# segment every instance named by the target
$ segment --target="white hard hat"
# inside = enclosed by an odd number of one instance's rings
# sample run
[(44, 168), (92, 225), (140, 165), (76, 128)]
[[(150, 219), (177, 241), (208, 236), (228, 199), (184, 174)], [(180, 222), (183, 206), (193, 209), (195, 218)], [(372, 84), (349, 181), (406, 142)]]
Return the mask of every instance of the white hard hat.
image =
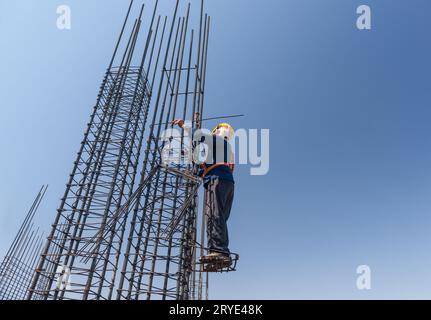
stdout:
[(233, 138), (234, 134), (234, 130), (232, 126), (230, 124), (226, 123), (221, 123), (213, 129), (212, 133), (215, 135), (225, 138), (229, 140)]

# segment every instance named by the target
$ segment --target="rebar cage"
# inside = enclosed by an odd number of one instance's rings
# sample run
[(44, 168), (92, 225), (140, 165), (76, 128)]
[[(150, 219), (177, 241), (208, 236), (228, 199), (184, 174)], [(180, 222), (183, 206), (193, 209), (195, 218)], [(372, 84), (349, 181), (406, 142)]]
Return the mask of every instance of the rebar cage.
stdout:
[[(204, 0), (194, 14), (190, 4), (184, 5), (178, 0), (173, 3), (173, 13), (163, 17), (158, 12), (158, 0), (150, 12), (149, 19), (145, 19), (144, 3), (140, 8), (128, 38), (125, 38), (129, 17), (135, 9), (131, 0), (113, 55), (101, 86), (100, 91), (52, 227), (28, 292), (27, 299), (128, 299), (208, 299), (208, 274), (204, 272), (198, 258), (205, 254), (204, 239), (205, 220), (198, 210), (198, 189), (201, 181), (195, 177), (195, 165), (188, 163), (164, 163), (161, 157), (166, 144), (164, 138), (165, 130), (173, 128), (171, 121), (177, 118), (193, 119), (192, 129), (197, 129), (204, 113), (204, 98), (210, 28), (210, 17), (204, 13)], [(184, 132), (178, 135), (180, 152), (184, 147)], [(148, 30), (142, 40), (139, 36), (141, 29)]]

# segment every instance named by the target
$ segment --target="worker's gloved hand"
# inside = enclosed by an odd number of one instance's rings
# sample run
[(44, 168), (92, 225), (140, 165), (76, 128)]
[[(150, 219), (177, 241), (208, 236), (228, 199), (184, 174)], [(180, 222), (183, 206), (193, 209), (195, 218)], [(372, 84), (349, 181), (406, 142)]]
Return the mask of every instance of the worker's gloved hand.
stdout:
[(177, 119), (173, 121), (172, 124), (173, 125), (177, 125), (181, 128), (185, 127), (184, 126), (184, 122), (185, 124), (184, 120), (180, 119)]

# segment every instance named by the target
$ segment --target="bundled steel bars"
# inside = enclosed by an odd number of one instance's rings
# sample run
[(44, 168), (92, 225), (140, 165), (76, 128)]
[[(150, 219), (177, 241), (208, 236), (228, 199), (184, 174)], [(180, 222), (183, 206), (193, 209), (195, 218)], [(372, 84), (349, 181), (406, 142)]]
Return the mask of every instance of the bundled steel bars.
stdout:
[(39, 228), (35, 228), (33, 223), (34, 217), (45, 194), (48, 186), (42, 186), (37, 195), (9, 249), (0, 265), (0, 300), (21, 300), (25, 299), (29, 286), (30, 286), (34, 270), (43, 245), (43, 234), (39, 232)]

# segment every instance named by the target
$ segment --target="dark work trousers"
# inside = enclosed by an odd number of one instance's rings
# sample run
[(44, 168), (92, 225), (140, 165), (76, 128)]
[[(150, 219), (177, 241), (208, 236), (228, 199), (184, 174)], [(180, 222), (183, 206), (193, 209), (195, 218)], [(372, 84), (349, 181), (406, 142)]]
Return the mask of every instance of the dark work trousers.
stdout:
[(229, 218), (234, 197), (234, 184), (232, 181), (217, 179), (212, 179), (206, 187), (205, 196), (205, 213), (207, 221), (207, 230), (208, 248), (210, 251), (214, 251), (226, 253), (230, 252), (228, 248), (229, 242), (227, 223)]

